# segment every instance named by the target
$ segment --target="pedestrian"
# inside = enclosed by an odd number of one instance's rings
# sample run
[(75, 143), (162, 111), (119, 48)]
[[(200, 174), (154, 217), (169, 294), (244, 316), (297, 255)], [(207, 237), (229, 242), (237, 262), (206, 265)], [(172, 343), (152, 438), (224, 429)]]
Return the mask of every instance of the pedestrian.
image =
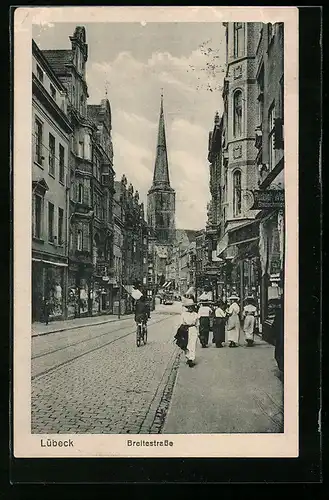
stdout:
[(44, 321), (47, 326), (49, 322), (50, 304), (49, 299), (45, 298), (44, 301), (43, 305)]
[(240, 332), (240, 318), (239, 316), (240, 312), (240, 308), (238, 304), (239, 298), (237, 295), (233, 295), (228, 298), (229, 306), (227, 313), (228, 318), (227, 323), (227, 339), (229, 343), (229, 347), (238, 347)]
[(183, 310), (181, 320), (181, 325), (188, 327), (188, 335), (187, 346), (185, 351), (186, 361), (189, 367), (193, 367), (195, 364), (195, 359), (197, 336), (197, 331), (199, 319), (196, 310), (197, 308), (195, 302), (191, 299), (185, 299), (183, 305)]
[(225, 331), (226, 315), (224, 305), (221, 301), (218, 301), (215, 306), (213, 324), (213, 332), (214, 342), (217, 348), (222, 348), (225, 341)]
[(244, 321), (243, 328), (245, 339), (248, 347), (253, 346), (254, 342), (255, 318), (257, 313), (257, 309), (254, 303), (254, 299), (252, 296), (248, 296), (245, 301), (245, 305), (243, 309), (243, 313), (242, 313)]
[(207, 302), (201, 302), (201, 303), (200, 307), (198, 311), (199, 323), (199, 337), (202, 348), (204, 348), (208, 347), (209, 336), (210, 328), (210, 317), (212, 313), (212, 309), (211, 308)]

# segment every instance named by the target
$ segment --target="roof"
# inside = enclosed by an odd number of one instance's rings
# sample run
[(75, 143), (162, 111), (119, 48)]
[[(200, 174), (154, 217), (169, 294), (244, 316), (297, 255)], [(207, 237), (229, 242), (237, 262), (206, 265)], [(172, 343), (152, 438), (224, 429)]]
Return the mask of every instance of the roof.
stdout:
[(169, 171), (166, 140), (165, 125), (163, 106), (163, 97), (161, 94), (160, 114), (159, 119), (158, 134), (156, 156), (154, 169), (153, 180), (153, 186), (166, 186), (170, 187)]
[(68, 69), (67, 69), (66, 65), (72, 62), (72, 49), (66, 49), (64, 50), (42, 50), (42, 53), (45, 57), (57, 75), (63, 75), (68, 73)]
[(33, 54), (40, 59), (45, 68), (48, 72), (51, 77), (52, 77), (59, 88), (65, 91), (67, 90), (59, 79), (53, 67), (49, 62), (49, 61), (45, 56), (43, 52), (38, 46), (34, 39), (32, 39), (32, 46)]

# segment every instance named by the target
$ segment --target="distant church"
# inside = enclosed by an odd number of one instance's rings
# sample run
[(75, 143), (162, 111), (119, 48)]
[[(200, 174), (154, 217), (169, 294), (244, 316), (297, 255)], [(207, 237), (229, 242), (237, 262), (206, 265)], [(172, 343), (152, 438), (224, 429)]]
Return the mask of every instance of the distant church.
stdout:
[(149, 189), (147, 198), (148, 202), (147, 210), (148, 224), (154, 235), (158, 244), (170, 245), (174, 243), (176, 234), (175, 229), (175, 191), (170, 185), (169, 171), (167, 150), (164, 113), (163, 108), (163, 95), (161, 95), (160, 113), (156, 154), (152, 187)]
[(157, 144), (153, 178), (153, 182), (148, 192), (147, 199), (147, 216), (153, 255), (152, 262), (152, 268), (148, 278), (149, 285), (153, 287), (158, 287), (164, 284), (166, 272), (166, 264), (171, 254), (172, 249), (176, 239), (175, 216), (175, 191), (170, 184), (164, 115), (163, 104), (163, 95), (161, 95), (160, 113)]

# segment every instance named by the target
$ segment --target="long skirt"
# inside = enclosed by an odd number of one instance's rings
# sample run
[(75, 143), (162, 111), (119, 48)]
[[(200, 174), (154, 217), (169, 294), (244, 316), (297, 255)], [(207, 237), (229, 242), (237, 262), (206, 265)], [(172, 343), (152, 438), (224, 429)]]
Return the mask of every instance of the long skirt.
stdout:
[(233, 328), (229, 330), (227, 330), (227, 339), (229, 342), (233, 342), (237, 344), (239, 343), (240, 331), (240, 323), (239, 316), (237, 315), (232, 315), (228, 323), (231, 326), (233, 326)]
[(200, 341), (202, 345), (207, 345), (209, 340), (210, 322), (210, 318), (208, 317), (202, 317), (200, 318), (199, 329), (199, 335)]
[(188, 341), (187, 348), (185, 352), (185, 357), (186, 355), (187, 360), (194, 361), (195, 359), (196, 346), (197, 338), (197, 328), (193, 326), (194, 327), (189, 327), (188, 332)]
[(249, 315), (246, 316), (244, 320), (244, 327), (243, 327), (246, 341), (247, 340), (254, 340), (254, 334), (255, 318), (254, 316), (249, 314)]
[(225, 342), (225, 318), (217, 317), (215, 317), (213, 321), (213, 332), (214, 342), (216, 346), (221, 347), (223, 342)]

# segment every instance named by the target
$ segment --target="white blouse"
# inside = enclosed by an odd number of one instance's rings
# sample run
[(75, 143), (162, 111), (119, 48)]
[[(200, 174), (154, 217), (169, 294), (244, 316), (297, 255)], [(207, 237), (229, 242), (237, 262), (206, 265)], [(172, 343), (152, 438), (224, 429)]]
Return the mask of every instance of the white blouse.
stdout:
[(209, 317), (209, 316), (211, 313), (211, 308), (208, 306), (200, 306), (198, 313), (198, 317)]
[(197, 326), (198, 318), (198, 314), (195, 312), (183, 311), (182, 316), (182, 324), (192, 326)]

